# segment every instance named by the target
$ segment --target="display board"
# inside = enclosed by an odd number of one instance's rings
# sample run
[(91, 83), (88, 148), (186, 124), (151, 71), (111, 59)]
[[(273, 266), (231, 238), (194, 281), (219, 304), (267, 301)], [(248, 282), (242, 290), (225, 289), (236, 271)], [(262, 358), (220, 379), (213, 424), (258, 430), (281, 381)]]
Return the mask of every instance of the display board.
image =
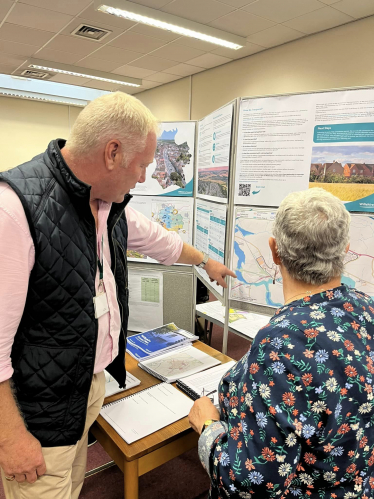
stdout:
[(161, 132), (157, 141), (157, 145), (154, 162), (148, 166), (147, 177), (145, 182), (137, 185), (131, 192), (131, 194), (136, 194), (155, 196), (193, 197), (194, 193), (194, 169), (195, 147), (195, 122), (190, 121), (188, 122), (164, 122), (160, 123)]
[(331, 192), (345, 202), (349, 211), (374, 212), (374, 89), (365, 89), (243, 99), (240, 104), (236, 163), (235, 204), (241, 204), (263, 206), (279, 206), (280, 202), (291, 192), (303, 190), (309, 187), (321, 187)]
[(228, 199), (230, 159), (231, 159), (231, 149), (234, 109), (234, 103), (230, 103), (207, 116), (198, 122), (197, 159), (197, 196), (206, 199), (226, 203)]
[[(140, 196), (134, 196), (131, 200), (131, 207), (140, 212), (150, 220), (159, 224), (167, 230), (175, 232), (180, 235), (183, 241), (192, 245), (193, 241), (193, 230), (194, 202), (193, 198), (183, 198)], [(143, 261), (149, 263), (157, 263), (157, 261), (135, 250), (127, 250), (127, 256), (129, 261)]]

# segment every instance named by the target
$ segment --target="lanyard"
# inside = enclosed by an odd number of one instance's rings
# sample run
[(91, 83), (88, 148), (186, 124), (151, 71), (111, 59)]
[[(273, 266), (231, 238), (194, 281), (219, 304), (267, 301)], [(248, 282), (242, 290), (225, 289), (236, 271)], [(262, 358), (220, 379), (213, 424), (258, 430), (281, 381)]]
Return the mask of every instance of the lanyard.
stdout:
[(98, 262), (97, 260), (99, 271), (99, 291), (103, 290), (103, 276), (104, 272), (103, 259), (103, 235), (101, 241), (101, 245), (100, 258), (98, 254)]

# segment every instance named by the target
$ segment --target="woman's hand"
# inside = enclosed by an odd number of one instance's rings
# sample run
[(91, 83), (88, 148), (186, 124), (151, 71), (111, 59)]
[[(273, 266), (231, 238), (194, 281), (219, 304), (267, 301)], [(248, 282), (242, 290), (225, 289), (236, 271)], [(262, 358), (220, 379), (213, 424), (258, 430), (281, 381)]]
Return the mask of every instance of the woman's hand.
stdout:
[(192, 427), (197, 433), (201, 434), (202, 429), (203, 425), (207, 420), (211, 419), (220, 420), (220, 416), (219, 412), (212, 402), (209, 398), (204, 396), (194, 402), (194, 404), (189, 414), (189, 421)]

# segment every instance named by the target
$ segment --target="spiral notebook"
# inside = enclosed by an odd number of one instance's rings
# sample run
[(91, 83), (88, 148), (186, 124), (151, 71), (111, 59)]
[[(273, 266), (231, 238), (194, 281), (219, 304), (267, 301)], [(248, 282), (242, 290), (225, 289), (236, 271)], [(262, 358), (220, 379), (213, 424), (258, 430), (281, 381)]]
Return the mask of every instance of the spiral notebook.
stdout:
[(218, 390), (219, 384), (222, 378), (236, 363), (236, 361), (231, 361), (187, 377), (182, 380), (178, 379), (177, 382), (177, 386), (191, 398), (195, 401), (202, 396), (213, 392), (210, 398), (211, 398), (214, 405), (218, 407), (219, 405)]
[(106, 405), (101, 409), (100, 414), (117, 432), (128, 444), (130, 444), (155, 432), (187, 416), (194, 402), (181, 392), (171, 385), (166, 383), (162, 383)]

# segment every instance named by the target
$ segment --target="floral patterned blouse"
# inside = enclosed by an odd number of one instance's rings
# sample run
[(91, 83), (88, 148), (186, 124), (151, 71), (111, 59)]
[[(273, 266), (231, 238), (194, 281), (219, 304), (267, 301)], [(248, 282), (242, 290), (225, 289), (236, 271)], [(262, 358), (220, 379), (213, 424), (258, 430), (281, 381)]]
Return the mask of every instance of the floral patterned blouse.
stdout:
[(277, 311), (268, 324), (258, 332), (250, 350), (222, 379), (219, 390), (221, 415), (221, 422), (213, 423), (204, 431), (199, 440), (199, 456), (211, 479), (210, 498), (272, 498), (327, 499), (374, 498), (374, 434), (373, 387), (374, 361), (374, 301), (364, 294), (343, 285), (337, 288), (292, 302)]

